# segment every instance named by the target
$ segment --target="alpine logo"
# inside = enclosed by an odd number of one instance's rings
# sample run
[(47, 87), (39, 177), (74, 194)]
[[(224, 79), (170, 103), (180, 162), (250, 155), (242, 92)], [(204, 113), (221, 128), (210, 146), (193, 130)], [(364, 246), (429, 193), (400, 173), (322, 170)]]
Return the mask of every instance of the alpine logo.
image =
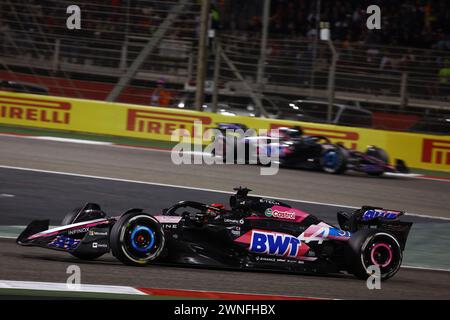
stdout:
[(306, 244), (302, 244), (300, 240), (293, 236), (287, 234), (258, 231), (253, 230), (249, 250), (255, 253), (272, 255), (279, 256), (283, 256), (295, 258), (302, 256), (307, 252), (309, 248)]
[(366, 211), (365, 211), (362, 217), (362, 220), (366, 221), (380, 217), (382, 218), (389, 219), (396, 219), (400, 213), (399, 211), (380, 210), (378, 209), (371, 209)]

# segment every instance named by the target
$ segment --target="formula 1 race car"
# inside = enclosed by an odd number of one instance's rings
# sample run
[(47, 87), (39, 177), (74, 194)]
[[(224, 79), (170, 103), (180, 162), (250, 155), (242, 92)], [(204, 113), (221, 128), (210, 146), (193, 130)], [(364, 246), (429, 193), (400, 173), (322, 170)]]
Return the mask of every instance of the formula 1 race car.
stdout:
[[(217, 147), (214, 151), (214, 155), (225, 159), (228, 153), (232, 154), (231, 161), (239, 163), (260, 163), (261, 151), (270, 156), (276, 152), (280, 166), (296, 168), (322, 170), (329, 173), (341, 174), (348, 170), (353, 170), (375, 176), (381, 176), (384, 172), (403, 173), (408, 173), (409, 169), (403, 160), (395, 159), (396, 165), (391, 165), (386, 151), (375, 146), (369, 146), (365, 152), (348, 149), (341, 144), (334, 144), (326, 136), (311, 136), (303, 135), (301, 127), (287, 128), (279, 128), (279, 136), (259, 136), (243, 134), (248, 129), (244, 126), (239, 124), (219, 124), (219, 133)], [(241, 144), (243, 152), (238, 152)]]
[(399, 270), (406, 241), (412, 223), (398, 220), (404, 212), (365, 206), (351, 213), (337, 212), (339, 228), (327, 223), (308, 213), (277, 200), (258, 197), (248, 196), (249, 189), (239, 187), (231, 197), (228, 210), (223, 204), (206, 204), (193, 201), (181, 201), (157, 215), (146, 213), (141, 209), (131, 209), (117, 217), (107, 217), (98, 205), (90, 203), (69, 213), (64, 219), (63, 226), (48, 230), (49, 220), (33, 220), (16, 240), (19, 245), (40, 247), (65, 251), (81, 259), (95, 259), (111, 251), (116, 258), (127, 265), (168, 264), (193, 265), (220, 268), (275, 270), (290, 272), (337, 273), (344, 271), (365, 279), (374, 272), (383, 280), (390, 278)]

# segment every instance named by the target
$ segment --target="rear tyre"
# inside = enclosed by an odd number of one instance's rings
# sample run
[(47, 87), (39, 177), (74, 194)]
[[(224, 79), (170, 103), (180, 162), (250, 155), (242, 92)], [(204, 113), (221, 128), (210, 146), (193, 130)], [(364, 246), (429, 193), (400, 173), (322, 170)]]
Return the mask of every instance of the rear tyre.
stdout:
[(161, 254), (165, 246), (165, 240), (164, 233), (160, 224), (154, 217), (145, 213), (138, 212), (122, 216), (114, 225), (111, 231), (110, 240), (110, 245), (113, 255), (123, 263), (129, 265), (143, 266), (157, 260)]
[[(82, 207), (78, 207), (73, 210), (73, 211), (66, 214), (61, 223), (62, 226), (84, 221), (82, 218), (79, 222), (78, 219), (75, 223), (74, 219), (77, 217)], [(71, 255), (79, 259), (84, 260), (94, 260), (102, 256), (105, 253), (86, 253), (74, 252), (70, 252)], [(99, 213), (99, 217), (100, 219), (100, 215)]]
[(370, 156), (374, 157), (388, 164), (389, 162), (389, 157), (386, 151), (385, 150), (374, 146), (370, 146), (366, 151), (366, 154)]
[(372, 274), (368, 268), (375, 267), (379, 268), (381, 280), (387, 280), (396, 274), (401, 266), (402, 258), (402, 251), (399, 243), (393, 235), (382, 230), (376, 229), (363, 229), (353, 234), (348, 243), (349, 247), (347, 255), (350, 271), (356, 276), (361, 279), (366, 279)]
[[(387, 152), (383, 149), (379, 148), (375, 146), (369, 146), (366, 151), (366, 154), (375, 158), (382, 161), (387, 164), (389, 163), (389, 158)], [(384, 173), (384, 169), (380, 171), (372, 172), (368, 172), (368, 175), (372, 176), (376, 176), (378, 177), (383, 175)]]
[(323, 170), (328, 173), (341, 174), (345, 172), (347, 167), (347, 160), (346, 156), (341, 148), (332, 146), (334, 147), (327, 148), (323, 150), (320, 159), (320, 165)]

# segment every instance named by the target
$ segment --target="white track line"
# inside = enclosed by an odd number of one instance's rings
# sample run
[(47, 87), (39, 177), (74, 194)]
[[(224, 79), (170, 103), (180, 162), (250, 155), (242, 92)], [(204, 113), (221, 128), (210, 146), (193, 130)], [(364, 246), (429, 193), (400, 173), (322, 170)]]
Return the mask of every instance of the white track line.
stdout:
[[(146, 293), (136, 288), (127, 286), (97, 285), (89, 284), (80, 284), (79, 288), (75, 289), (70, 287), (65, 283), (45, 282), (23, 281), (0, 280), (0, 289), (17, 289), (28, 290), (49, 291), (72, 292), (95, 293), (118, 294), (125, 294), (151, 296), (154, 294)], [(278, 295), (251, 293), (232, 292), (222, 291), (195, 290), (172, 288), (149, 288), (147, 289), (164, 290), (179, 290), (184, 292), (203, 293), (213, 292), (221, 294), (244, 295), (252, 295), (272, 297), (274, 296), (278, 297), (311, 299), (328, 300), (328, 298), (322, 298), (306, 296)], [(169, 294), (167, 298), (171, 297)], [(190, 298), (187, 295), (186, 298)]]
[[(62, 138), (51, 136), (42, 136), (24, 135), (16, 134), (0, 133), (0, 136), (27, 139), (45, 140), (49, 141), (71, 143), (98, 145), (119, 148), (120, 148), (149, 151), (150, 152), (160, 152), (169, 153), (172, 151), (168, 149), (141, 146), (136, 146), (130, 145), (111, 142), (100, 141), (92, 140), (74, 139), (68, 138)], [(450, 179), (444, 179), (437, 177), (429, 177), (422, 174), (408, 173), (409, 174), (401, 173), (390, 173), (388, 172), (384, 174), (387, 176), (402, 178), (408, 178), (426, 180), (444, 182), (450, 183)], [(184, 153), (195, 155), (200, 155), (210, 157), (212, 154), (196, 151), (185, 151)]]
[(431, 271), (435, 271), (450, 272), (450, 269), (437, 268), (425, 267), (414, 266), (402, 265), (401, 268), (410, 269), (427, 270)]
[(7, 289), (15, 289), (38, 290), (53, 291), (76, 292), (102, 293), (119, 294), (147, 295), (146, 294), (132, 287), (124, 286), (99, 285), (85, 284), (81, 284), (78, 286), (73, 285), (69, 285), (65, 283), (44, 282), (24, 281), (18, 281), (0, 280), (0, 288)]
[[(230, 191), (221, 190), (188, 186), (170, 184), (151, 182), (118, 178), (99, 176), (82, 174), (47, 170), (12, 166), (0, 165), (0, 168), (27, 171), (53, 174), (95, 179), (121, 182), (141, 184), (184, 189), (219, 193), (230, 194), (234, 194), (234, 192)], [(254, 196), (273, 198), (284, 201), (288, 201), (312, 204), (328, 206), (349, 208), (352, 209), (357, 209), (361, 207), (340, 204), (323, 202), (302, 200), (298, 199), (287, 198), (265, 195), (254, 194)], [(436, 219), (439, 220), (450, 221), (450, 218), (446, 217), (435, 216), (413, 213), (406, 213), (406, 215), (424, 218)]]
[(29, 138), (39, 140), (53, 141), (60, 142), (75, 143), (82, 144), (101, 145), (113, 145), (113, 143), (111, 142), (107, 142), (91, 140), (74, 139), (70, 138), (64, 138), (48, 136), (34, 136)]
[(410, 173), (399, 173), (385, 172), (384, 175), (392, 177), (402, 177), (411, 178), (422, 177), (422, 174)]
[(90, 140), (83, 139), (65, 138), (53, 136), (40, 136), (24, 135), (20, 135), (10, 134), (0, 133), (0, 136), (16, 138), (27, 139), (41, 140), (57, 142), (72, 143), (84, 144), (99, 145), (111, 146), (115, 144), (111, 142), (102, 141)]

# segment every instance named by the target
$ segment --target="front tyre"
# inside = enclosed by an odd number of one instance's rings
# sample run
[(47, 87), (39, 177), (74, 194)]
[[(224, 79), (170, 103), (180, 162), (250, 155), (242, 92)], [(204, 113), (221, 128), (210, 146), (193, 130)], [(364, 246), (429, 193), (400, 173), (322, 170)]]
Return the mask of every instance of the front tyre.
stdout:
[(384, 173), (384, 171), (377, 171), (373, 172), (368, 172), (367, 174), (371, 176), (378, 177), (382, 176)]
[(344, 173), (347, 168), (347, 161), (346, 156), (341, 148), (337, 147), (330, 147), (332, 148), (327, 148), (322, 151), (320, 159), (320, 165), (323, 170), (328, 173), (339, 174)]
[[(81, 209), (82, 211), (82, 207), (77, 207), (79, 208), (75, 208), (72, 212), (67, 213), (66, 215), (61, 222), (61, 226), (63, 226), (71, 224), (78, 222), (86, 221), (104, 217), (105, 216), (100, 210), (97, 214), (97, 212), (93, 212), (98, 216), (89, 217), (85, 219), (80, 219), (76, 221), (75, 220), (79, 215)], [(84, 252), (70, 252), (71, 255), (79, 259), (84, 260), (90, 261), (91, 260), (95, 260), (105, 254), (103, 253), (98, 253), (94, 252), (90, 253)]]
[(361, 279), (366, 279), (371, 275), (370, 268), (379, 268), (381, 280), (387, 280), (396, 274), (401, 266), (402, 258), (402, 251), (399, 243), (393, 235), (385, 231), (373, 229), (366, 229), (356, 232), (348, 242), (350, 250), (349, 255), (350, 271), (356, 276)]
[(374, 157), (382, 161), (387, 164), (389, 163), (389, 157), (386, 151), (383, 149), (373, 146), (369, 146), (366, 151), (366, 154), (370, 156)]
[(142, 266), (158, 259), (164, 249), (165, 243), (164, 233), (160, 224), (155, 218), (150, 215), (141, 212), (123, 215), (114, 225), (111, 231), (110, 244), (113, 255), (118, 259), (125, 264), (132, 265)]
[(72, 224), (74, 223), (74, 220), (82, 208), (83, 207), (77, 207), (79, 208), (75, 208), (72, 212), (67, 213), (61, 222), (61, 226)]

